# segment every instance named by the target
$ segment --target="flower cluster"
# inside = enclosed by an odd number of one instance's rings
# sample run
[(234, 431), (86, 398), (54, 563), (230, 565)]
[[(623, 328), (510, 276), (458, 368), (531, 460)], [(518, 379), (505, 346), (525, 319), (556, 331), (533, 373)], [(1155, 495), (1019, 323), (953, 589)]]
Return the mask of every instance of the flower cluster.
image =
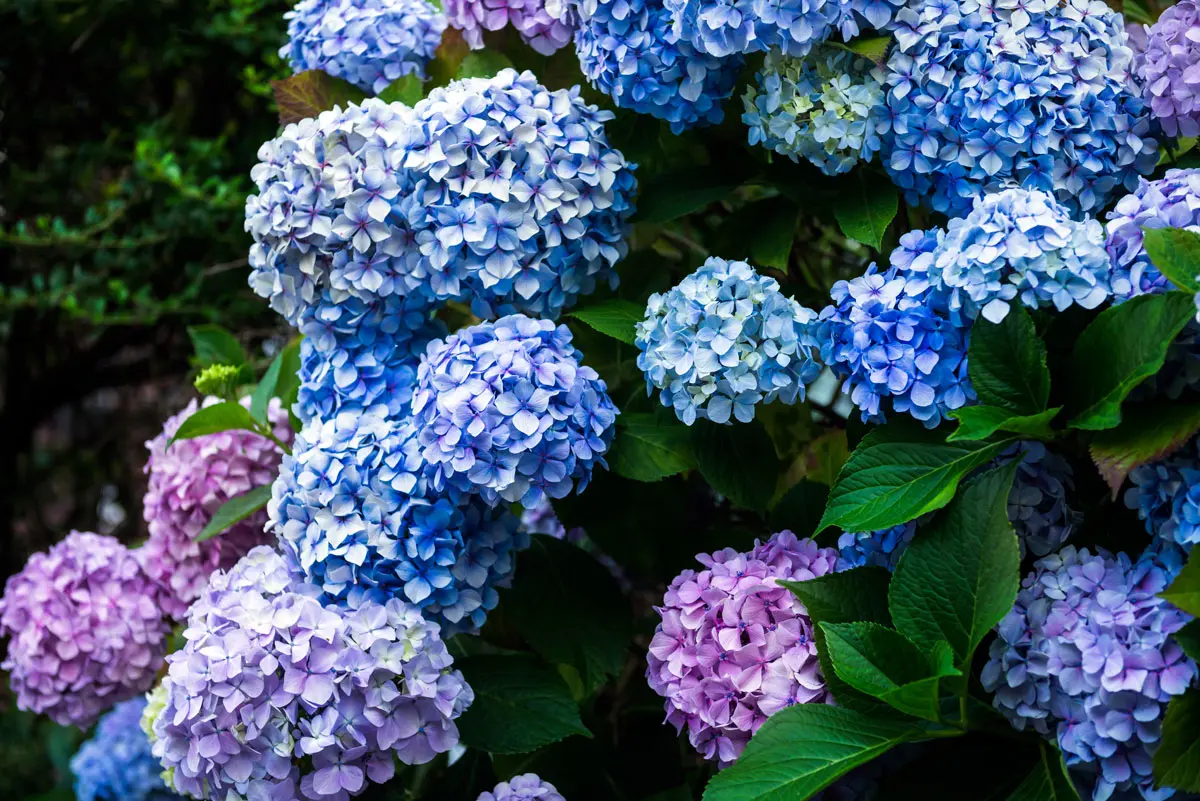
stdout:
[(75, 798), (79, 801), (174, 801), (179, 798), (168, 790), (161, 776), (161, 766), (151, 752), (150, 743), (140, 724), (142, 715), (147, 703), (145, 697), (137, 697), (121, 703), (101, 718), (92, 738), (83, 744), (69, 763), (75, 776)]
[(686, 728), (691, 742), (701, 755), (725, 766), (735, 761), (752, 735), (770, 715), (796, 703), (827, 703), (831, 701), (817, 661), (812, 623), (800, 601), (777, 580), (801, 581), (834, 572), (838, 558), (837, 550), (819, 548), (812, 540), (799, 540), (789, 531), (782, 531), (743, 555), (730, 549), (696, 556), (704, 567), (702, 571), (685, 570), (671, 584), (658, 611), (662, 619), (649, 646), (647, 678), (651, 688), (666, 699), (667, 720), (680, 730)]
[(661, 404), (674, 410), (679, 419), (689, 426), (699, 418), (721, 423), (753, 420), (755, 405), (780, 399), (788, 405), (804, 399), (804, 387), (818, 376), (820, 368), (812, 357), (814, 341), (810, 329), (817, 315), (781, 293), (777, 280), (759, 275), (748, 263), (713, 257), (668, 292), (649, 296), (645, 319), (637, 325), (636, 344), (640, 351), (636, 364), (645, 374), (648, 394), (659, 388)]
[(45, 714), (61, 725), (89, 726), (107, 709), (148, 689), (161, 665), (169, 627), (157, 605), (157, 589), (134, 555), (112, 537), (83, 532), (72, 532), (47, 552), (34, 554), (21, 571), (8, 579), (0, 606), (0, 635), (10, 636), (6, 658), (0, 667), (9, 672), (19, 708)]
[(670, 11), (661, 0), (556, 0), (560, 14), (575, 27), (575, 46), (582, 73), (595, 88), (612, 98), (615, 105), (666, 120), (676, 135), (692, 127), (719, 123), (723, 118), (722, 104), (732, 95), (744, 60), (739, 57), (720, 58), (701, 51), (675, 33)]
[(262, 546), (252, 551), (228, 573), (218, 573), (189, 614), (185, 648), (168, 657), (167, 704), (155, 721), (153, 750), (171, 774), (175, 789), (199, 799), (235, 798), (344, 799), (393, 776), (395, 758), (406, 764), (424, 764), (457, 743), (456, 719), (474, 698), (457, 670), (435, 624), (427, 622), (416, 608), (395, 597), (384, 604), (365, 601), (355, 609), (337, 605), (322, 606), (310, 585), (296, 579), (281, 556)]
[[(266, 513), (256, 512), (205, 543), (195, 540), (214, 514), (226, 501), (272, 482), (282, 456), (279, 446), (262, 436), (238, 429), (170, 442), (182, 423), (202, 407), (194, 399), (182, 412), (168, 419), (161, 434), (146, 443), (150, 455), (143, 471), (148, 475), (148, 486), (143, 502), (143, 513), (150, 534), (146, 544), (136, 552), (148, 576), (161, 587), (160, 608), (171, 617), (181, 620), (215, 569), (227, 569), (252, 548), (271, 539), (265, 531)], [(278, 399), (272, 399), (267, 412), (275, 436), (285, 443), (291, 441), (292, 433), (287, 414)], [(206, 407), (220, 401), (210, 396), (201, 404)]]
[(1062, 457), (1048, 450), (1043, 443), (1027, 439), (1010, 447), (997, 458), (996, 463), (1002, 464), (1013, 459), (1020, 459), (1007, 503), (1007, 515), (1019, 539), (1022, 550), (1041, 557), (1059, 549), (1073, 533), (1082, 516), (1067, 503), (1067, 494), (1074, 489), (1074, 475), (1070, 464)]
[(1154, 116), (1169, 136), (1200, 137), (1200, 29), (1200, 8), (1194, 0), (1181, 0), (1175, 4), (1167, 7), (1152, 26), (1146, 29), (1146, 45), (1138, 50), (1135, 72), (1144, 86), (1144, 98)]
[(867, 532), (845, 532), (839, 536), (837, 545), (839, 553), (837, 571), (842, 571), (864, 566), (883, 567), (894, 572), (901, 556), (915, 535), (918, 521), (914, 520), (886, 529)]
[(1140, 180), (1135, 191), (1121, 198), (1108, 216), (1106, 246), (1113, 264), (1111, 283), (1115, 296), (1124, 299), (1142, 294), (1162, 292), (1173, 286), (1151, 262), (1143, 245), (1143, 228), (1190, 228), (1200, 233), (1200, 169), (1174, 169), (1167, 171), (1164, 177), (1153, 181)]
[(492, 510), (477, 499), (441, 497), (428, 493), (415, 429), (408, 422), (393, 424), (378, 408), (364, 412), (343, 412), (330, 419), (309, 423), (298, 437), (293, 455), (285, 458), (268, 506), (272, 528), (308, 578), (331, 599), (355, 606), (367, 598), (379, 602), (398, 594), (448, 631), (477, 630), (498, 602), (497, 588), (506, 586), (515, 569), (515, 551), (528, 545), (528, 535), (518, 529), (516, 518), (506, 510)]
[(377, 95), (401, 77), (412, 74), (423, 78), (426, 65), (440, 44), (447, 22), (436, 6), (425, 0), (302, 0), (287, 14), (289, 43), (279, 50), (280, 57), (287, 59), (294, 72), (320, 70), (347, 81), (366, 92)]
[(497, 31), (509, 24), (518, 32), (522, 40), (538, 53), (548, 56), (571, 42), (573, 29), (563, 21), (553, 16), (547, 11), (545, 0), (447, 0), (446, 11), (451, 26), (462, 31), (466, 41), (474, 49), (483, 48), (483, 31)]
[(546, 494), (552, 498), (564, 498), (575, 485), (580, 492), (586, 487), (595, 465), (607, 466), (603, 457), (612, 442), (617, 411), (608, 395), (605, 383), (592, 368), (581, 365), (568, 327), (516, 315), (458, 330), (443, 342), (432, 342), (419, 368), (413, 410), (422, 457), (428, 465), (430, 487), (437, 492), (455, 491), (477, 493), (491, 506), (500, 498), (530, 506)]
[(1191, 619), (1157, 596), (1180, 570), (1183, 562), (1177, 549), (1149, 550), (1135, 561), (1124, 555), (1069, 547), (1036, 563), (1034, 572), (1024, 580), (1013, 610), (1002, 620), (982, 677), (985, 688), (995, 692), (994, 705), (1019, 729), (1030, 728), (1056, 741), (1074, 772), (1094, 777), (1093, 800), (1100, 801), (1114, 792), (1138, 790), (1147, 801), (1161, 801), (1174, 793), (1170, 790), (1155, 790), (1150, 757), (1159, 740), (1164, 706), (1174, 696), (1182, 694), (1197, 673), (1196, 665), (1170, 637)]
[(491, 791), (486, 791), (480, 794), (477, 801), (564, 801), (563, 797), (552, 784), (543, 780), (535, 774), (529, 773), (515, 776), (507, 781), (501, 782)]
[(869, 161), (882, 144), (878, 131), (883, 104), (882, 72), (867, 59), (845, 50), (822, 48), (802, 59), (785, 56), (774, 50), (767, 55), (763, 66), (743, 97), (745, 112), (741, 118), (749, 129), (749, 144), (760, 144), (795, 161), (802, 156), (830, 176), (846, 172), (860, 161)]
[(898, 12), (895, 29), (897, 44), (887, 61), (887, 106), (882, 158), (892, 178), (914, 204), (923, 201), (952, 217), (968, 212), (974, 198), (1014, 183), (1051, 192), (1075, 214), (1099, 210), (1123, 187), (1132, 190), (1139, 175), (1148, 174), (1158, 161), (1149, 113), (1131, 76), (1133, 58), (1120, 16), (1096, 0), (1068, 0), (1062, 3), (1006, 4), (980, 3), (976, 0), (939, 0)]
[(1192, 440), (1179, 451), (1157, 462), (1140, 465), (1130, 472), (1129, 479), (1133, 486), (1126, 491), (1124, 499), (1127, 506), (1138, 511), (1148, 533), (1189, 550), (1200, 541), (1200, 440)]

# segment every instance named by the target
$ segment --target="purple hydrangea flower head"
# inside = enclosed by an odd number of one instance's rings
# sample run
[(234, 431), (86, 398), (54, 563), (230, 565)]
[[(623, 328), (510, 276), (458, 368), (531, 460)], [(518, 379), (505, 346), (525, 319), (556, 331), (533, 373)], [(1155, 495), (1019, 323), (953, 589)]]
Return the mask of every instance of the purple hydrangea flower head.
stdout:
[(436, 6), (424, 0), (302, 0), (287, 14), (289, 43), (279, 50), (279, 55), (288, 60), (293, 71), (320, 70), (347, 81), (368, 93), (377, 95), (399, 78), (411, 74), (423, 78), (427, 64), (440, 44), (447, 22)]
[(1192, 0), (1181, 0), (1165, 9), (1154, 24), (1146, 29), (1146, 44), (1138, 53), (1134, 70), (1144, 86), (1144, 98), (1154, 116), (1169, 136), (1200, 137), (1200, 7)]
[(918, 521), (914, 520), (886, 529), (867, 532), (845, 532), (839, 536), (837, 547), (839, 552), (837, 570), (842, 571), (864, 566), (879, 566), (894, 572), (900, 558), (915, 534)]
[(435, 89), (412, 109), (413, 122), (400, 135), (399, 154), (413, 189), (403, 197), (402, 211), (414, 241), (412, 248), (436, 293), (468, 298), (477, 316), (488, 318), (521, 312), (553, 318), (601, 282), (616, 286), (615, 265), (627, 252), (626, 231), (636, 185), (632, 166), (607, 141), (604, 125), (613, 115), (583, 102), (578, 89), (549, 91), (531, 73), (505, 69), (490, 79), (472, 78)]
[(1007, 502), (1007, 514), (1023, 549), (1041, 557), (1059, 549), (1071, 535), (1082, 518), (1081, 514), (1070, 507), (1066, 496), (1074, 489), (1074, 475), (1070, 464), (1060, 456), (1048, 450), (1043, 443), (1031, 440), (1024, 440), (1005, 450), (995, 462), (1001, 464), (1018, 457), (1020, 461)]
[(592, 368), (583, 365), (566, 326), (515, 315), (458, 330), (443, 342), (432, 342), (418, 370), (418, 385), (413, 400), (414, 422), (432, 490), (479, 493), (489, 505), (502, 499), (530, 506), (542, 497), (560, 498), (585, 488), (596, 465), (608, 467), (603, 458), (613, 440), (616, 409), (608, 395), (606, 384)]
[(959, 0), (939, 0), (899, 11), (894, 28), (897, 42), (887, 61), (887, 108), (881, 155), (885, 167), (912, 204), (925, 203), (951, 217), (968, 213), (975, 198), (1013, 184), (1050, 192), (1076, 216), (1104, 208), (1115, 194), (1133, 189), (1139, 176), (1149, 174), (1158, 160), (1150, 116), (1131, 73), (1133, 58), (1120, 15), (1096, 0), (1010, 4)]
[(1174, 228), (1189, 229), (1200, 233), (1200, 169), (1173, 169), (1167, 171), (1164, 177), (1153, 181), (1141, 180), (1133, 192), (1121, 198), (1108, 216), (1106, 247), (1113, 262), (1112, 283), (1113, 293), (1123, 300), (1141, 294), (1162, 292), (1174, 287), (1151, 262), (1143, 245), (1143, 229)]
[(1002, 620), (981, 678), (986, 689), (995, 693), (994, 705), (1018, 729), (1030, 728), (1057, 742), (1073, 772), (1093, 783), (1092, 800), (1102, 801), (1115, 792), (1137, 791), (1147, 801), (1161, 801), (1175, 793), (1168, 788), (1155, 790), (1150, 761), (1160, 737), (1163, 711), (1170, 699), (1183, 693), (1198, 673), (1195, 664), (1170, 637), (1192, 619), (1157, 596), (1181, 570), (1183, 558), (1177, 547), (1152, 548), (1137, 559), (1069, 546), (1040, 560), (1023, 582), (1013, 610)]
[(811, 620), (800, 601), (777, 580), (801, 581), (834, 572), (838, 559), (837, 550), (818, 547), (811, 539), (799, 540), (789, 531), (782, 531), (743, 554), (730, 549), (696, 556), (703, 566), (701, 571), (686, 570), (673, 580), (657, 612), (662, 617), (649, 648), (647, 678), (651, 689), (666, 699), (667, 720), (681, 731), (686, 728), (690, 741), (702, 756), (725, 766), (735, 761), (752, 735), (769, 716), (796, 703), (832, 703), (817, 661)]
[(259, 546), (228, 572), (217, 573), (189, 613), (185, 647), (168, 658), (167, 703), (154, 722), (153, 752), (171, 773), (174, 789), (198, 799), (242, 798), (344, 800), (393, 777), (395, 758), (408, 765), (425, 763), (458, 743), (456, 720), (474, 698), (454, 664), (436, 625), (424, 619), (418, 609), (395, 597), (382, 604), (367, 600), (355, 608), (320, 604), (319, 590), (296, 576), (279, 554)]
[(120, 703), (100, 719), (93, 737), (84, 743), (72, 758), (70, 765), (75, 778), (75, 798), (79, 801), (177, 801), (179, 797), (168, 790), (161, 776), (161, 766), (151, 752), (150, 742), (139, 724), (147, 702), (144, 697), (137, 697)]
[(61, 725), (90, 726), (103, 712), (149, 688), (162, 664), (169, 627), (157, 604), (157, 589), (134, 554), (114, 538), (86, 532), (73, 532), (46, 552), (35, 553), (20, 572), (8, 578), (0, 605), (0, 635), (9, 637), (7, 655), (0, 667), (9, 672), (19, 708), (46, 715)]
[(861, 161), (869, 161), (880, 146), (879, 128), (884, 106), (881, 70), (867, 59), (845, 50), (822, 47), (803, 59), (785, 56), (776, 51), (769, 52), (761, 69), (743, 95), (744, 113), (741, 120), (749, 129), (749, 143), (762, 145), (795, 161), (803, 157), (829, 175), (844, 173)]
[(809, 330), (817, 315), (782, 293), (776, 280), (759, 274), (748, 263), (713, 257), (668, 292), (649, 296), (645, 319), (637, 325), (638, 368), (645, 374), (648, 394), (659, 388), (661, 405), (672, 409), (687, 426), (703, 418), (717, 423), (748, 422), (754, 418), (756, 404), (780, 400), (788, 405), (804, 399), (805, 386), (817, 377), (821, 369), (812, 356), (816, 341)]
[(1127, 507), (1137, 510), (1146, 527), (1147, 532), (1165, 541), (1189, 550), (1200, 541), (1200, 441), (1194, 439), (1177, 452), (1159, 461), (1138, 466), (1130, 472), (1129, 479), (1133, 486), (1126, 491), (1124, 499)]
[(675, 33), (669, 9), (658, 0), (552, 0), (556, 13), (575, 28), (575, 46), (581, 70), (592, 86), (612, 98), (615, 105), (667, 121), (672, 131), (678, 134), (689, 128), (719, 123), (723, 118), (722, 104), (732, 95), (743, 61), (741, 57), (717, 57), (698, 49)]
[(486, 791), (480, 794), (477, 801), (564, 801), (563, 797), (552, 784), (543, 780), (534, 773), (513, 776), (510, 780), (499, 783), (492, 791)]
[[(274, 480), (282, 455), (277, 445), (264, 437), (247, 431), (233, 430), (170, 442), (180, 425), (199, 409), (220, 402), (215, 396), (199, 403), (195, 400), (165, 423), (162, 433), (145, 444), (150, 453), (144, 472), (148, 475), (148, 488), (143, 500), (143, 513), (150, 533), (145, 545), (136, 552), (148, 576), (161, 587), (159, 604), (165, 613), (178, 620), (185, 616), (188, 606), (198, 597), (210, 575), (217, 569), (227, 569), (254, 547), (271, 541), (265, 530), (266, 512), (256, 512), (216, 537), (200, 543), (196, 539), (216, 511), (229, 500), (256, 488), (267, 486)], [(287, 444), (293, 437), (287, 414), (278, 399), (272, 399), (267, 411), (275, 436)]]
[(545, 0), (447, 0), (446, 9), (451, 26), (462, 31), (464, 38), (472, 49), (484, 48), (483, 31), (498, 31), (510, 24), (517, 32), (523, 41), (540, 54), (549, 56), (572, 41), (573, 30), (565, 21), (551, 15), (546, 9)]
[(446, 632), (477, 631), (498, 601), (497, 588), (507, 586), (515, 569), (515, 551), (528, 545), (528, 536), (505, 508), (493, 510), (477, 498), (441, 496), (429, 491), (416, 432), (409, 422), (395, 423), (380, 406), (360, 413), (344, 411), (332, 419), (311, 421), (297, 439), (293, 454), (285, 458), (267, 507), (271, 524), (286, 552), (295, 559), (304, 574), (332, 600), (358, 605), (365, 599), (382, 602), (395, 594), (418, 608)]

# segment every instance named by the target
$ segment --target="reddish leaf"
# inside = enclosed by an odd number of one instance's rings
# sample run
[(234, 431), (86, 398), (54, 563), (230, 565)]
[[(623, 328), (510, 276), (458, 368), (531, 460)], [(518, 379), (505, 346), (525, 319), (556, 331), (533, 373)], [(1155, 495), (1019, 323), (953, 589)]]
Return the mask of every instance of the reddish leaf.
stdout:
[(1129, 472), (1138, 466), (1162, 459), (1178, 449), (1200, 429), (1200, 405), (1172, 405), (1155, 403), (1132, 409), (1130, 414), (1124, 415), (1124, 422), (1116, 428), (1097, 433), (1091, 443), (1090, 452), (1094, 462), (1111, 490), (1115, 499)]
[(287, 124), (314, 117), (336, 105), (343, 106), (350, 102), (360, 102), (364, 97), (364, 93), (349, 83), (319, 70), (307, 70), (285, 79), (271, 82), (275, 97), (281, 124)]

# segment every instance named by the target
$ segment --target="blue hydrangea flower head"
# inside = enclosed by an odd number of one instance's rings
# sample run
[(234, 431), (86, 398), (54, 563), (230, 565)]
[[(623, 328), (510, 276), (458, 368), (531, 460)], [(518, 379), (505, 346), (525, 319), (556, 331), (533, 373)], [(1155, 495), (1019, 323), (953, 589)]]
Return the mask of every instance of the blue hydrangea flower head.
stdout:
[(1158, 160), (1150, 116), (1131, 73), (1133, 58), (1121, 16), (1096, 0), (1039, 1), (1031, 4), (981, 3), (976, 0), (938, 0), (899, 11), (895, 25), (896, 44), (887, 62), (887, 114), (881, 157), (892, 178), (913, 204), (924, 203), (952, 217), (968, 213), (974, 198), (1012, 184), (1052, 192), (1074, 215), (1101, 210), (1115, 194), (1135, 188), (1138, 176), (1149, 174)]
[(636, 186), (632, 165), (607, 142), (604, 125), (613, 115), (583, 102), (578, 89), (547, 91), (532, 73), (505, 69), (491, 79), (470, 78), (434, 90), (413, 108), (412, 123), (399, 135), (397, 163), (402, 164), (412, 186), (397, 210), (410, 233), (411, 249), (434, 293), (469, 300), (476, 315), (487, 319), (518, 312), (553, 318), (601, 282), (616, 286), (615, 264), (627, 253), (626, 232)]
[(1137, 510), (1149, 534), (1188, 550), (1200, 542), (1200, 440), (1193, 439), (1177, 452), (1159, 461), (1138, 466), (1130, 472), (1129, 479), (1133, 486), (1126, 491), (1124, 499), (1127, 507)]
[(804, 398), (804, 387), (818, 376), (820, 368), (813, 359), (814, 340), (809, 330), (817, 315), (781, 293), (777, 280), (757, 273), (748, 263), (713, 257), (668, 292), (650, 296), (644, 320), (637, 325), (638, 368), (645, 374), (648, 394), (658, 388), (662, 405), (672, 409), (687, 426), (702, 418), (721, 423), (752, 421), (756, 404), (779, 400), (790, 405)]
[(288, 60), (294, 72), (320, 70), (347, 81), (370, 94), (378, 94), (399, 78), (412, 73), (423, 79), (426, 65), (440, 44), (447, 21), (437, 7), (425, 0), (302, 0), (287, 14), (289, 41), (278, 54)]
[(1155, 790), (1150, 761), (1160, 738), (1163, 713), (1170, 699), (1183, 693), (1197, 675), (1197, 668), (1171, 636), (1192, 619), (1157, 596), (1182, 569), (1183, 557), (1177, 547), (1152, 548), (1138, 558), (1070, 547), (1040, 560), (1023, 582), (1013, 609), (1000, 623), (982, 677), (984, 688), (995, 693), (994, 705), (1019, 730), (1028, 728), (1057, 741), (1072, 772), (1092, 785), (1092, 801), (1104, 801), (1114, 793), (1137, 792), (1147, 801), (1162, 801), (1175, 793), (1168, 788)]
[(1028, 551), (1040, 557), (1059, 549), (1073, 533), (1083, 516), (1069, 505), (1067, 496), (1074, 488), (1074, 475), (1070, 464), (1060, 456), (1048, 450), (1043, 443), (1031, 440), (1024, 440), (1007, 449), (996, 460), (995, 464), (1002, 464), (1015, 458), (1020, 460), (1008, 500), (1007, 513), (1017, 535), (1023, 552)]
[(143, 695), (117, 705), (100, 719), (92, 738), (84, 742), (71, 761), (71, 769), (75, 776), (75, 796), (78, 801), (177, 801), (180, 797), (169, 791), (161, 776), (161, 766), (152, 753), (150, 743), (140, 724), (142, 713), (148, 703)]
[(505, 500), (531, 506), (544, 496), (563, 498), (574, 488), (584, 490), (596, 465), (607, 467), (603, 457), (613, 440), (616, 409), (608, 395), (605, 383), (593, 369), (583, 365), (566, 326), (515, 315), (458, 330), (444, 341), (431, 342), (418, 370), (418, 382), (413, 401), (414, 422), (432, 490), (478, 493), (488, 505)]
[(879, 126), (884, 106), (881, 70), (867, 59), (845, 50), (822, 46), (804, 58), (788, 57), (776, 51), (769, 52), (753, 84), (748, 85), (743, 100), (745, 110), (742, 119), (749, 129), (749, 143), (762, 145), (796, 161), (802, 156), (830, 176), (846, 172), (860, 161), (869, 161), (880, 146)]
[(845, 532), (840, 535), (837, 544), (839, 555), (837, 570), (842, 571), (865, 566), (883, 567), (894, 571), (903, 553), (915, 534), (918, 521), (913, 520), (887, 529), (868, 532)]
[(1142, 294), (1163, 292), (1173, 287), (1151, 262), (1143, 246), (1143, 228), (1183, 228), (1200, 232), (1200, 169), (1173, 169), (1167, 171), (1164, 177), (1153, 181), (1141, 180), (1133, 192), (1121, 198), (1108, 216), (1106, 247), (1113, 261), (1112, 285), (1115, 296), (1124, 299)]

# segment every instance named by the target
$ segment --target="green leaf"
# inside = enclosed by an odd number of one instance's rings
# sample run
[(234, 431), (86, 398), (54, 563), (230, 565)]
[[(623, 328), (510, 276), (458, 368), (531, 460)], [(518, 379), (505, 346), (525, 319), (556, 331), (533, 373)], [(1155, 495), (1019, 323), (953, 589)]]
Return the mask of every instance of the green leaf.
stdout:
[(748, 241), (750, 260), (757, 266), (774, 268), (787, 272), (793, 243), (799, 209), (795, 203), (781, 196), (764, 200), (749, 207), (756, 213), (753, 221), (740, 232), (744, 242)]
[(529, 645), (547, 661), (569, 665), (575, 669), (589, 692), (603, 684), (606, 678), (621, 672), (633, 633), (631, 610), (615, 579), (592, 555), (575, 545), (546, 536), (535, 536), (529, 549), (519, 555), (517, 577), (511, 590), (503, 591), (502, 602), (506, 618)]
[(321, 112), (338, 106), (343, 107), (349, 103), (361, 101), (365, 94), (356, 87), (321, 70), (306, 70), (284, 79), (271, 81), (281, 124), (287, 124), (318, 116)]
[(665, 421), (653, 414), (624, 414), (617, 418), (618, 433), (607, 459), (611, 470), (617, 474), (638, 481), (655, 481), (695, 468), (695, 462), (692, 451), (690, 430), (678, 422)]
[(1114, 499), (1131, 471), (1138, 466), (1165, 458), (1184, 444), (1200, 429), (1200, 405), (1159, 402), (1150, 402), (1132, 407), (1121, 424), (1115, 428), (1096, 433), (1091, 442), (1089, 450), (1093, 460), (1111, 490)]
[(493, 77), (502, 70), (513, 67), (511, 60), (501, 52), (492, 49), (472, 50), (462, 60), (458, 68), (457, 79), (476, 78), (489, 78)]
[(968, 372), (981, 404), (1009, 409), (1021, 415), (1034, 415), (1046, 409), (1050, 392), (1050, 377), (1045, 346), (1037, 335), (1032, 319), (1022, 306), (1014, 305), (999, 325), (982, 318), (972, 327), (968, 356)]
[(1196, 312), (1192, 296), (1178, 291), (1163, 294), (1143, 295), (1104, 310), (1082, 333), (1076, 344), (1072, 359), (1073, 427), (1088, 430), (1103, 430), (1117, 426), (1122, 421), (1120, 405), (1134, 387), (1161, 368), (1170, 344)]
[(772, 441), (760, 421), (722, 425), (699, 419), (691, 428), (693, 452), (699, 471), (713, 489), (730, 500), (734, 505), (762, 513), (766, 511), (773, 497), (780, 467)]
[(271, 363), (252, 394), (250, 408), (250, 415), (261, 424), (268, 424), (267, 416), (270, 399), (274, 397), (281, 372), (284, 358), (282, 350)]
[(815, 534), (829, 494), (829, 487), (807, 479), (802, 479), (787, 490), (771, 509), (768, 518), (772, 531), (791, 530), (800, 537), (809, 537)]
[(1179, 574), (1167, 589), (1158, 595), (1179, 609), (1191, 615), (1200, 617), (1200, 557), (1196, 556), (1200, 551), (1195, 551), (1189, 558), (1187, 562)]
[(1022, 415), (1001, 407), (980, 405), (964, 407), (950, 412), (949, 416), (958, 421), (960, 425), (947, 438), (948, 442), (971, 440), (984, 440), (999, 431), (1017, 434), (1029, 439), (1049, 439), (1055, 435), (1049, 424), (1061, 410), (1061, 407), (1056, 407), (1031, 415)]
[(645, 308), (630, 301), (619, 299), (611, 299), (591, 306), (569, 312), (567, 316), (578, 319), (597, 331), (627, 344), (634, 344), (636, 337), (636, 326), (645, 318)]
[(954, 650), (960, 667), (968, 666), (976, 646), (1013, 606), (1019, 585), (1019, 546), (1007, 514), (1007, 501), (1019, 460), (986, 472), (966, 483), (958, 496), (934, 521), (919, 528), (911, 544), (902, 555), (889, 588), (889, 607), (897, 629), (920, 647), (933, 648), (939, 640), (946, 640)]
[(1008, 797), (1007, 801), (1079, 801), (1079, 796), (1069, 776), (1061, 752), (1051, 743), (1039, 740), (1040, 758), (1031, 771), (1018, 787)]
[(455, 660), (455, 667), (460, 668), (476, 699), (458, 721), (462, 745), (500, 754), (526, 753), (576, 734), (592, 737), (582, 722), (567, 685), (555, 670), (528, 654), (480, 655)]
[(746, 172), (736, 169), (720, 169), (695, 166), (673, 171), (667, 171), (652, 175), (642, 183), (637, 201), (636, 222), (666, 222), (686, 215), (724, 198), (740, 186), (749, 176)]
[(266, 506), (272, 495), (272, 488), (270, 484), (260, 486), (227, 501), (217, 510), (195, 539), (198, 542), (203, 542), (222, 533)]
[(846, 708), (814, 704), (802, 704), (786, 708), (769, 718), (752, 738), (743, 753), (734, 764), (715, 775), (704, 790), (703, 801), (800, 801), (808, 798), (854, 768), (866, 763), (901, 743), (920, 738), (923, 730), (916, 725), (888, 719), (875, 719)]
[(1156, 20), (1139, 0), (1124, 0), (1121, 4), (1121, 9), (1123, 14), (1128, 21), (1140, 24), (1153, 25)]
[(1169, 787), (1186, 792), (1200, 792), (1200, 688), (1193, 687), (1184, 694), (1173, 698), (1168, 706), (1163, 723), (1160, 743), (1153, 757), (1153, 772), (1157, 785)]
[(1193, 231), (1176, 228), (1165, 228), (1155, 229), (1143, 228), (1143, 243), (1147, 253), (1155, 267), (1178, 288), (1193, 294), (1200, 292), (1200, 235)]
[(848, 237), (878, 250), (882, 248), (882, 241), (887, 228), (898, 211), (898, 195), (895, 186), (887, 177), (860, 167), (848, 183), (848, 188), (838, 195), (834, 203), (833, 212), (844, 234)]
[(220, 326), (208, 324), (205, 325), (189, 326), (187, 330), (195, 351), (195, 359), (198, 366), (203, 367), (220, 364), (239, 366), (247, 364), (248, 358), (244, 349), (232, 333)]
[(1200, 620), (1193, 620), (1178, 631), (1172, 636), (1180, 646), (1188, 657), (1194, 660), (1200, 659)]
[(168, 445), (178, 440), (188, 439), (228, 430), (247, 430), (257, 433), (257, 424), (248, 410), (239, 403), (227, 401), (200, 408), (182, 422)]
[(410, 107), (414, 105), (424, 97), (424, 85), (420, 77), (413, 72), (394, 81), (378, 95), (379, 99), (389, 103), (394, 102), (400, 102)]
[(877, 64), (882, 64), (886, 59), (888, 51), (893, 40), (889, 35), (879, 37), (866, 37), (853, 40), (846, 46), (849, 50), (867, 58)]
[(291, 409), (297, 400), (300, 381), (299, 371), (301, 366), (300, 351), (302, 337), (295, 337), (286, 345), (281, 353), (281, 365), (279, 378), (276, 385), (275, 395), (279, 397), (284, 408), (292, 415)]
[(1012, 438), (989, 444), (974, 442), (944, 442), (936, 432), (917, 431), (906, 426), (890, 431), (888, 425), (871, 432), (851, 455), (832, 490), (819, 530), (835, 524), (846, 531), (874, 531), (904, 523), (946, 505), (953, 496), (960, 480), (973, 469), (988, 462), (1012, 443)]

